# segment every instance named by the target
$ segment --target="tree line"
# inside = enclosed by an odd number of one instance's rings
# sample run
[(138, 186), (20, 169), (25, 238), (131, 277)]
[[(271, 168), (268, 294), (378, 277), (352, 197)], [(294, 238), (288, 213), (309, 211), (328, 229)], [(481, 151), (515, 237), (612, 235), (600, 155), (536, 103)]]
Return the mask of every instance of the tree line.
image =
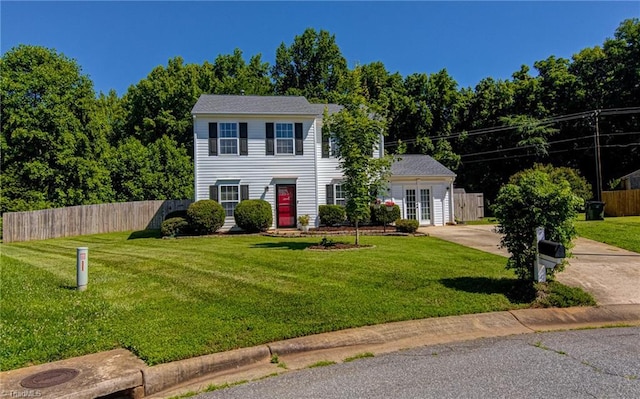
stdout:
[(461, 87), (445, 69), (435, 73), (415, 73), (405, 76), (388, 71), (381, 61), (349, 68), (332, 33), (310, 28), (276, 49), (274, 66), (264, 61), (259, 53), (246, 60), (240, 49), (200, 64), (186, 64), (181, 57), (170, 58), (166, 66), (158, 66), (120, 97), (113, 91), (96, 95), (92, 82), (76, 61), (52, 49), (22, 44), (6, 52), (0, 61), (2, 112), (0, 116), (2, 163), (0, 212), (17, 211), (106, 202), (193, 197), (193, 138), (191, 109), (201, 94), (303, 95), (313, 102), (329, 102), (349, 105), (365, 103), (383, 118), (387, 134), (385, 148), (390, 153), (428, 153), (457, 173), (456, 186), (483, 193), (491, 201), (511, 175), (538, 162), (577, 169), (596, 187), (595, 132), (598, 128), (604, 189), (616, 179), (640, 167), (640, 19), (623, 20), (614, 33), (599, 46), (582, 49), (569, 59), (551, 56), (530, 66), (524, 65), (508, 79), (483, 78), (475, 87)]

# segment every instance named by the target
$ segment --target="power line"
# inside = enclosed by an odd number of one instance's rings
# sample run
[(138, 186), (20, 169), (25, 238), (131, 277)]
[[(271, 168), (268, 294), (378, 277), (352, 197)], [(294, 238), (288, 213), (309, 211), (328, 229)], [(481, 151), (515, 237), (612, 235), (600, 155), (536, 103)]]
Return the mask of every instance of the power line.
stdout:
[[(539, 146), (535, 144), (530, 144), (528, 145), (511, 147), (500, 149), (481, 152), (466, 154), (461, 154), (460, 157), (468, 157), (473, 156), (490, 154), (511, 151), (519, 149), (524, 149)], [(546, 145), (550, 145), (555, 144), (580, 140), (593, 138), (593, 135), (579, 137), (553, 141), (547, 142)], [(622, 132), (620, 133), (613, 133), (600, 135), (600, 137), (604, 137), (625, 135), (629, 135), (640, 134), (640, 132)]]
[[(487, 162), (499, 160), (507, 160), (528, 157), (535, 156), (539, 156), (539, 154), (530, 154), (523, 154), (505, 157), (498, 157), (487, 159), (482, 159), (466, 161), (463, 161), (463, 164), (470, 164), (482, 162)], [(592, 146), (560, 150), (550, 151), (549, 150), (548, 154), (553, 154), (573, 151), (592, 150), (596, 147)], [(610, 148), (629, 147), (636, 146), (640, 147), (640, 143), (632, 143), (624, 145), (601, 145), (600, 148)]]
[[(561, 115), (544, 119), (539, 121), (540, 125), (550, 124), (585, 118), (593, 116), (597, 111), (602, 116), (611, 116), (638, 113), (640, 113), (640, 107), (628, 107), (624, 108), (616, 108), (600, 110), (592, 110), (569, 114)], [(458, 132), (445, 136), (428, 137), (430, 138), (439, 139), (453, 139), (465, 136), (467, 137), (511, 130), (525, 126), (525, 124), (519, 124), (521, 125), (503, 126), (477, 129), (473, 130)], [(415, 139), (410, 139), (400, 142), (407, 144), (414, 144), (417, 142), (417, 138)], [(398, 144), (398, 141), (386, 142), (384, 147), (394, 146)]]

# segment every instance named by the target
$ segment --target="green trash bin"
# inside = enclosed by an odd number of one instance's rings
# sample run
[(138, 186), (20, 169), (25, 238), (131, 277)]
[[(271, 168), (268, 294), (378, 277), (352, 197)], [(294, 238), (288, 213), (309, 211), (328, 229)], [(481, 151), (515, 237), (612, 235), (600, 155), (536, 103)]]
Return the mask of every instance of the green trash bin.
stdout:
[(585, 220), (604, 220), (604, 209), (605, 203), (600, 201), (588, 201), (585, 205)]

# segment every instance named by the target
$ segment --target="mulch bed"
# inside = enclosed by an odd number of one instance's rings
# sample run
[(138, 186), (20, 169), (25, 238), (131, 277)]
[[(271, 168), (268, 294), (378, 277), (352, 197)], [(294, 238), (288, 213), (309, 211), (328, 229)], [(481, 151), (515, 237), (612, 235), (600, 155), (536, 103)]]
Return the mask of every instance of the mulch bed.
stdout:
[[(355, 227), (346, 225), (347, 226), (323, 226), (316, 228), (310, 228), (308, 232), (355, 232)], [(385, 230), (382, 226), (360, 226), (359, 229), (361, 231), (376, 231), (376, 232)], [(397, 230), (395, 226), (390, 226), (386, 226), (386, 232), (396, 232)]]
[(370, 245), (360, 245), (345, 243), (336, 243), (330, 246), (316, 245), (308, 247), (306, 249), (313, 250), (325, 250), (329, 251), (334, 250), (345, 250), (362, 249), (373, 248), (376, 246)]

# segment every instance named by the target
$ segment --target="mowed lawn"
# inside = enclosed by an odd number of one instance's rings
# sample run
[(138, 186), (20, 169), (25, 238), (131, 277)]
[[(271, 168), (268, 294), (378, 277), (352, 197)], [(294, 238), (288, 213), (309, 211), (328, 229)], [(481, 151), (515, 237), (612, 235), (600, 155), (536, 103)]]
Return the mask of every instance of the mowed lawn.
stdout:
[[(2, 245), (0, 368), (4, 370), (120, 347), (128, 348), (150, 364), (155, 364), (294, 337), (352, 327), (402, 320), (503, 310), (529, 306), (508, 296), (516, 282), (513, 272), (505, 270), (504, 258), (428, 237), (362, 237), (362, 243), (376, 245), (370, 249), (327, 252), (304, 250), (307, 246), (317, 244), (321, 238), (278, 238), (253, 235), (235, 235), (165, 240), (136, 233), (115, 233)], [(75, 253), (79, 246), (89, 246), (89, 286), (86, 292), (75, 292)], [(342, 237), (337, 240), (353, 241), (353, 237)]]
[(576, 228), (578, 232), (579, 236), (601, 242), (605, 243), (632, 251), (640, 253), (640, 216), (618, 217), (607, 217), (602, 221), (585, 221), (582, 214), (576, 223)]

